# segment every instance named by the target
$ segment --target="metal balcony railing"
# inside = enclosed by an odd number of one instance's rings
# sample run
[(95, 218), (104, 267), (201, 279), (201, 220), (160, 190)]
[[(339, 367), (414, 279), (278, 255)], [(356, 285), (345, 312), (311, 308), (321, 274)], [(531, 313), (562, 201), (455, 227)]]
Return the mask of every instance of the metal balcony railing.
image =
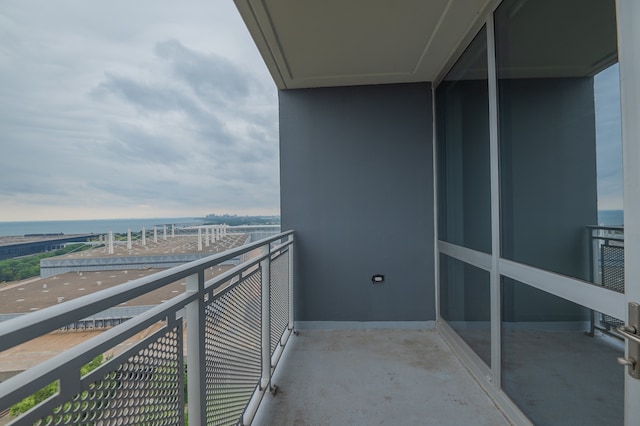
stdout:
[[(596, 284), (615, 292), (625, 293), (624, 266), (624, 226), (588, 226), (590, 246), (591, 281)], [(607, 332), (613, 328), (623, 324), (621, 320), (602, 313), (592, 313), (591, 326), (590, 335), (596, 329)]]
[[(0, 412), (53, 383), (57, 383), (56, 393), (16, 419), (13, 424), (173, 425), (210, 425), (250, 424), (264, 393), (271, 388), (271, 376), (293, 328), (293, 232), (289, 231), (234, 249), (16, 318), (0, 323), (0, 352), (34, 339), (179, 280), (186, 280), (185, 292), (7, 380), (0, 384)], [(102, 354), (124, 343), (126, 349), (83, 376), (80, 369)], [(239, 256), (244, 260), (241, 264), (209, 280), (204, 280), (207, 269)], [(146, 330), (146, 337), (140, 338), (140, 332)], [(186, 343), (186, 363), (183, 355)], [(187, 380), (185, 396), (185, 369)]]

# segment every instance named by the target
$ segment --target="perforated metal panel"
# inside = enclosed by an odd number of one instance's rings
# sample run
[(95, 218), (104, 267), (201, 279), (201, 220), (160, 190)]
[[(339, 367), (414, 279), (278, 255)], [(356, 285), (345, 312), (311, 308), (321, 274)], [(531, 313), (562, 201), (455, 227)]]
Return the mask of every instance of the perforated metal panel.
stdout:
[(133, 356), (128, 350), (121, 364), (117, 358), (97, 369), (102, 379), (82, 380), (81, 387), (82, 391), (66, 401), (55, 401), (60, 405), (42, 416), (34, 425), (93, 425), (100, 426), (123, 425), (184, 425), (183, 360), (182, 330), (181, 323), (171, 330), (161, 330), (138, 344)]
[[(602, 286), (608, 289), (621, 293), (625, 293), (624, 268), (624, 247), (605, 244), (601, 245), (601, 278)], [(624, 324), (624, 322), (618, 319), (602, 313), (602, 323), (608, 330)]]
[(205, 306), (206, 413), (207, 425), (233, 425), (237, 424), (259, 382), (261, 374), (261, 271), (257, 270), (229, 290), (214, 299)]
[(605, 288), (622, 293), (625, 291), (624, 272), (624, 247), (605, 244), (601, 246), (601, 264), (602, 284)]
[(287, 251), (282, 253), (272, 261), (271, 265), (270, 290), (270, 344), (271, 354), (273, 354), (277, 346), (280, 339), (288, 326), (289, 304), (289, 252)]

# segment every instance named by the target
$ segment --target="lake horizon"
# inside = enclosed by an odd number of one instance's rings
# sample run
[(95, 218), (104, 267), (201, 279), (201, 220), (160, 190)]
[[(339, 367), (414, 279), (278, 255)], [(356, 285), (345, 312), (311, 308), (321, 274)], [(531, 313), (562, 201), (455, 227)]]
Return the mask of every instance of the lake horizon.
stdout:
[(12, 221), (0, 222), (0, 236), (19, 236), (31, 234), (89, 234), (93, 233), (98, 234), (102, 234), (111, 231), (118, 233), (125, 233), (129, 228), (133, 232), (141, 231), (143, 227), (148, 230), (153, 229), (153, 226), (195, 224), (201, 224), (205, 222), (205, 217), (177, 217), (173, 218), (143, 218), (121, 219), (95, 219), (39, 221)]

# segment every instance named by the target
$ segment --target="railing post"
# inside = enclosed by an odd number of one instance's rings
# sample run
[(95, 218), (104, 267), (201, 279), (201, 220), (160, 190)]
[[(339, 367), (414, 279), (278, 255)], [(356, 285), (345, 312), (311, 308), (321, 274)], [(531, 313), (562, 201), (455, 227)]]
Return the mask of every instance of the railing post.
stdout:
[[(590, 229), (590, 244), (591, 264), (592, 282), (595, 284), (601, 284), (599, 264), (599, 245), (600, 239), (599, 239), (601, 231), (598, 229)], [(595, 231), (598, 235), (594, 236)]]
[(293, 233), (289, 237), (293, 242), (288, 247), (288, 253), (289, 257), (288, 262), (288, 279), (289, 303), (288, 308), (289, 312), (288, 325), (289, 330), (294, 330), (294, 271), (295, 273), (294, 264), (294, 249), (295, 243)]
[(271, 373), (270, 333), (270, 265), (271, 261), (270, 256), (270, 244), (266, 244), (262, 249), (262, 254), (267, 256), (260, 263), (262, 278), (262, 289), (261, 293), (262, 305), (262, 328), (261, 332), (262, 336), (262, 372), (260, 388), (264, 389), (269, 385)]
[[(599, 284), (598, 273), (598, 265), (595, 256), (597, 252), (597, 240), (594, 236), (594, 228), (587, 228), (588, 232), (588, 238), (590, 271), (590, 275), (591, 281), (595, 284)], [(594, 309), (590, 309), (590, 321), (589, 330), (586, 334), (592, 337), (595, 336), (595, 325), (596, 317)]]
[(198, 271), (198, 273), (188, 276), (186, 282), (186, 288), (188, 292), (198, 292), (198, 298), (186, 306), (187, 330), (187, 377), (188, 407), (189, 423), (195, 425), (201, 425), (206, 423), (206, 394), (205, 381), (206, 377), (205, 364), (205, 328), (204, 305), (204, 270)]

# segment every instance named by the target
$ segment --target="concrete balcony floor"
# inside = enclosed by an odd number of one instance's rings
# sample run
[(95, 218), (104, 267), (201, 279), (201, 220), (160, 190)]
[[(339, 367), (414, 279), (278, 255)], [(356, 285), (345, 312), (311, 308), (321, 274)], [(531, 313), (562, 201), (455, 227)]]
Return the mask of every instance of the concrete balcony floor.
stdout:
[(279, 388), (275, 397), (269, 394), (265, 395), (254, 422), (258, 425), (504, 425), (510, 424), (461, 363), (435, 330), (301, 330), (298, 336), (292, 335), (272, 380)]

